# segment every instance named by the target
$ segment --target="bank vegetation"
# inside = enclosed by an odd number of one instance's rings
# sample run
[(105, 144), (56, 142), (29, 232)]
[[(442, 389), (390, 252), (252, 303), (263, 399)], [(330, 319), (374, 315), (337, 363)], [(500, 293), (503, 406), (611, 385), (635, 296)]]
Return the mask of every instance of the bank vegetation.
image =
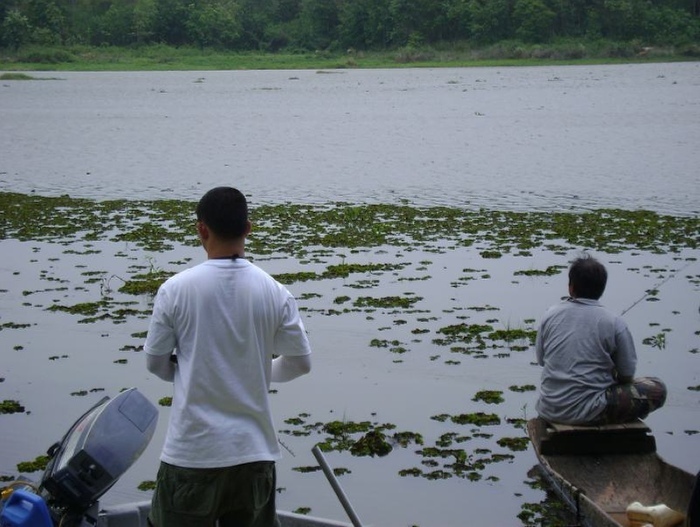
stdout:
[(692, 60), (700, 57), (700, 0), (201, 0), (199, 0), (5, 0), (0, 3), (0, 69), (196, 69), (334, 67), (372, 67), (398, 65), (464, 65), (494, 61), (547, 61)]

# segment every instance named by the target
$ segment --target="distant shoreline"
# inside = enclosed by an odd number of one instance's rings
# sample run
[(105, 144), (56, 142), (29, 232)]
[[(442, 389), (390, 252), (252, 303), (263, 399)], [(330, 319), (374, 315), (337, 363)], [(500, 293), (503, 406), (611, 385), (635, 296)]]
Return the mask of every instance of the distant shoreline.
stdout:
[(176, 47), (161, 45), (119, 48), (114, 47), (64, 46), (46, 47), (23, 47), (16, 51), (0, 50), (0, 71), (9, 72), (38, 71), (150, 71), (267, 70), (336, 69), (387, 69), (392, 68), (493, 67), (610, 64), (700, 61), (700, 47), (694, 46), (679, 49), (672, 47), (643, 47), (636, 43), (567, 41), (550, 45), (528, 45), (516, 42), (505, 42), (485, 48), (471, 48), (465, 44), (434, 48), (404, 48), (387, 51), (355, 51), (338, 52), (270, 53), (222, 51), (192, 47)]

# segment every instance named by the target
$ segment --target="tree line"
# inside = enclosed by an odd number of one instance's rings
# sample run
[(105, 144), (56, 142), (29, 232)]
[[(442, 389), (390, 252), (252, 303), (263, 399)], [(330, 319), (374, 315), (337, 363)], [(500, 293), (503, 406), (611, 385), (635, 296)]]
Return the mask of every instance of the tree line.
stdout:
[(68, 45), (76, 44), (125, 46), (156, 43), (178, 46), (188, 45), (234, 50), (280, 51), (333, 50), (379, 50), (426, 46), (438, 43), (467, 41), (481, 46), (505, 40), (517, 40), (529, 43), (545, 43), (567, 38), (606, 39), (621, 41), (638, 40), (647, 45), (674, 45), (696, 43), (700, 40), (700, 0), (1, 0), (0, 5), (0, 45), (17, 49), (25, 44)]

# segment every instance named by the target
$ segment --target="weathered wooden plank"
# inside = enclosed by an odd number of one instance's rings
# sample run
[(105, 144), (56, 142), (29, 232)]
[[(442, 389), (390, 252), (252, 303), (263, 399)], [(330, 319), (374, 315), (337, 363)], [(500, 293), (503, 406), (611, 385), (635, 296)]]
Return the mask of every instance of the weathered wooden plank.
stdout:
[(642, 420), (637, 420), (629, 423), (625, 423), (604, 425), (572, 425), (548, 422), (548, 427), (559, 433), (583, 433), (590, 432), (613, 433), (646, 432), (650, 432), (650, 430)]
[(594, 455), (633, 453), (648, 453), (655, 452), (656, 448), (655, 440), (647, 426), (641, 421), (632, 423), (598, 426), (576, 426), (545, 422), (540, 419), (542, 428), (540, 436), (542, 454), (548, 455), (567, 455), (571, 454), (586, 455)]

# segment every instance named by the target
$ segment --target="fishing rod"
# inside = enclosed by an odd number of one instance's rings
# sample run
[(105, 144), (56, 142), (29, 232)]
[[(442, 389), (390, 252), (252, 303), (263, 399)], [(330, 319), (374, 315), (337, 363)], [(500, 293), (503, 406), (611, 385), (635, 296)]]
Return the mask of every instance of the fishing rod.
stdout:
[(656, 291), (666, 283), (683, 271), (695, 262), (697, 260), (689, 260), (686, 265), (672, 273), (650, 289), (647, 290), (644, 295), (639, 298), (628, 307), (622, 311), (620, 316), (624, 316), (628, 312), (654, 292)]

